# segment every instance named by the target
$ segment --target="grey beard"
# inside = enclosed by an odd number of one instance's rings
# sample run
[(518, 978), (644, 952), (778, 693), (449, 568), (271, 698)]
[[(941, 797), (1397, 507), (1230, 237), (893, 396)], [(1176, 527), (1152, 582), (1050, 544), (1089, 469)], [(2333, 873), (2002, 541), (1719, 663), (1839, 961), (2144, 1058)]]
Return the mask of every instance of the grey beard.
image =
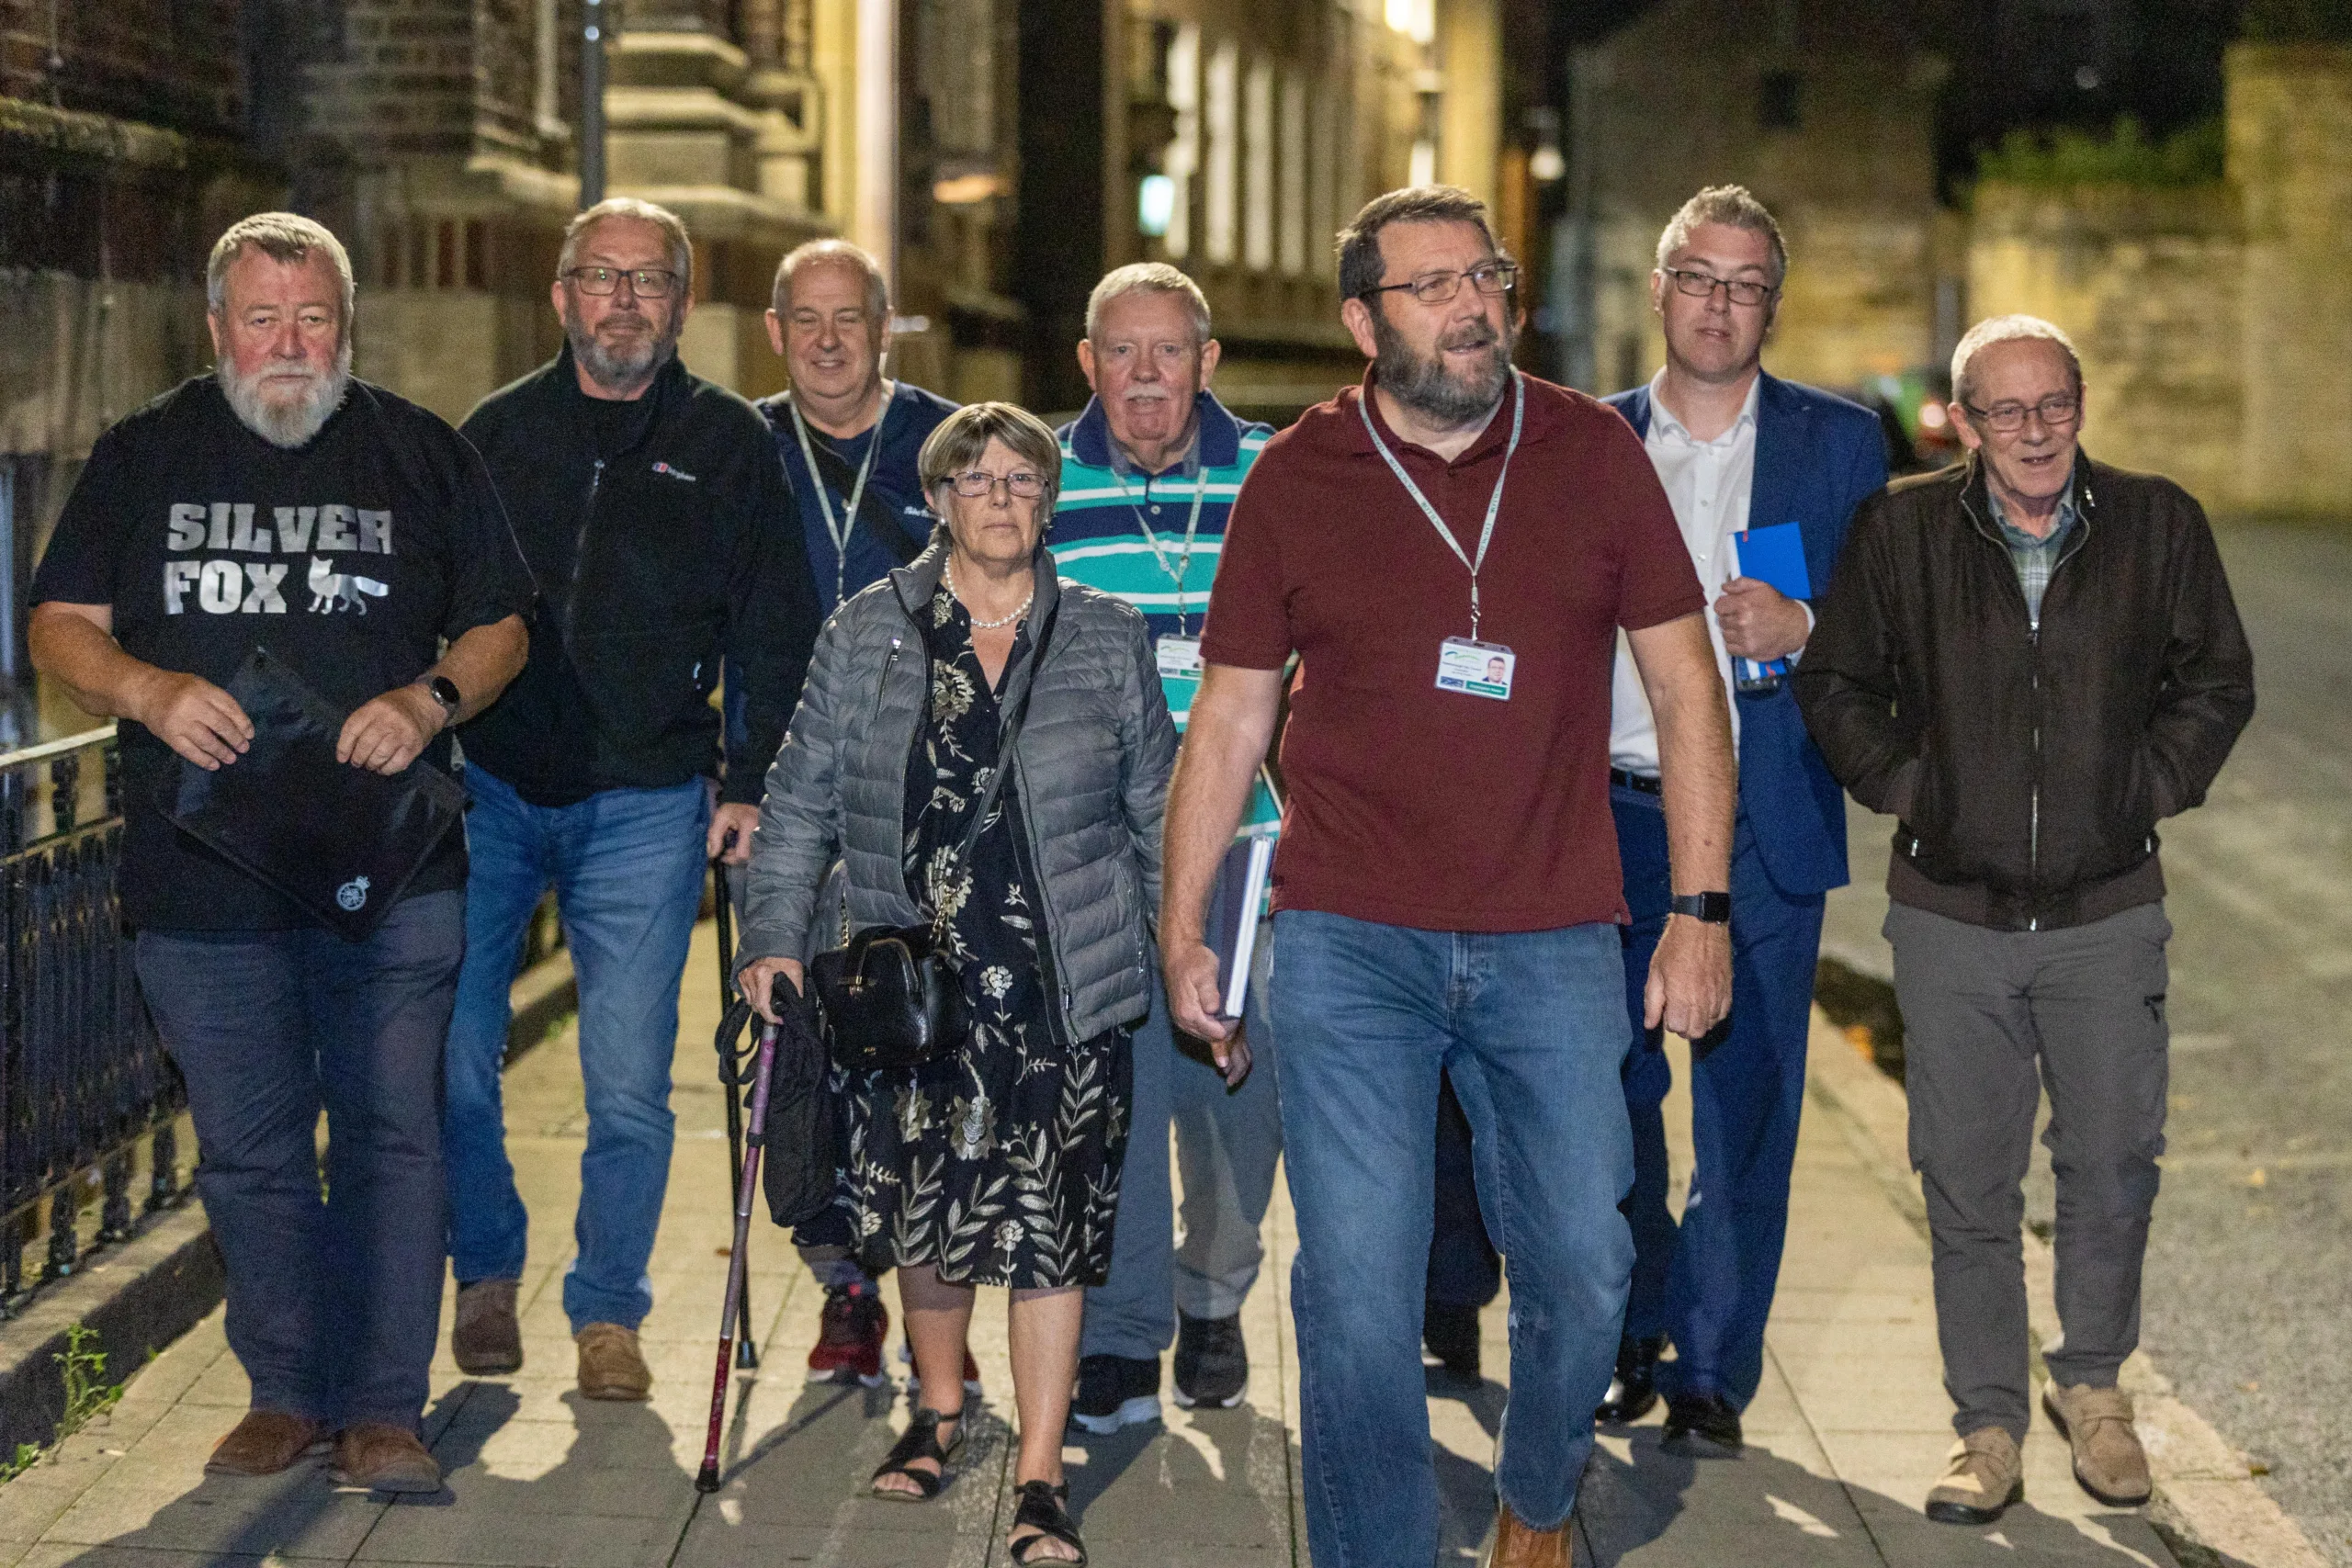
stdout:
[(638, 387), (648, 381), (675, 351), (678, 322), (670, 333), (644, 337), (639, 351), (616, 353), (606, 349), (579, 321), (575, 313), (567, 310), (565, 322), (568, 338), (577, 362), (598, 386), (616, 390)]
[(291, 401), (266, 400), (259, 390), (259, 381), (274, 367), (268, 367), (252, 378), (242, 377), (227, 359), (216, 364), (216, 378), (239, 422), (273, 446), (288, 450), (302, 447), (317, 435), (340, 406), (349, 385), (352, 347), (347, 336), (338, 350), (333, 372), (324, 374), (312, 373), (307, 389)]
[(1487, 373), (1464, 380), (1448, 369), (1441, 351), (1426, 357), (1417, 355), (1379, 310), (1372, 314), (1379, 386), (1390, 395), (1439, 426), (1460, 426), (1496, 409), (1509, 385), (1513, 332), (1509, 326), (1492, 343), (1495, 348)]

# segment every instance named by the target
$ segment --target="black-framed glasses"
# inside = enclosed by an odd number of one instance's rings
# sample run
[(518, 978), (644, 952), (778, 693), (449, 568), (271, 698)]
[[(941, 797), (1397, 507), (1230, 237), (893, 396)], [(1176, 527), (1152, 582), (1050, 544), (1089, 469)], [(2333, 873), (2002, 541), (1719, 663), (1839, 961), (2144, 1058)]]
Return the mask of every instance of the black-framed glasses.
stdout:
[(1717, 288), (1723, 289), (1732, 303), (1747, 307), (1761, 305), (1778, 291), (1776, 286), (1750, 279), (1724, 279), (1701, 270), (1662, 267), (1659, 272), (1671, 280), (1678, 292), (1695, 298), (1711, 298)]
[(969, 500), (989, 496), (1001, 483), (1012, 496), (1022, 499), (1036, 499), (1044, 494), (1046, 483), (1043, 476), (1028, 470), (1017, 470), (1001, 478), (975, 468), (950, 476), (948, 480), (956, 494)]
[(1363, 290), (1366, 297), (1391, 291), (1408, 290), (1419, 302), (1430, 305), (1445, 304), (1455, 299), (1466, 279), (1480, 296), (1500, 297), (1514, 288), (1519, 268), (1514, 263), (1498, 260), (1464, 271), (1444, 270), (1425, 274), (1404, 283), (1377, 286)]
[(563, 275), (582, 294), (596, 297), (613, 296), (625, 279), (634, 295), (641, 299), (666, 299), (675, 292), (679, 282), (679, 274), (664, 269), (619, 269), (597, 266), (574, 267)]
[(2059, 431), (2073, 425), (2081, 414), (2081, 399), (2075, 394), (2052, 394), (2031, 404), (2007, 400), (1984, 409), (1965, 403), (1962, 405), (1981, 425), (1997, 434), (2013, 434), (2024, 428), (2029, 413), (2037, 417), (2045, 427)]

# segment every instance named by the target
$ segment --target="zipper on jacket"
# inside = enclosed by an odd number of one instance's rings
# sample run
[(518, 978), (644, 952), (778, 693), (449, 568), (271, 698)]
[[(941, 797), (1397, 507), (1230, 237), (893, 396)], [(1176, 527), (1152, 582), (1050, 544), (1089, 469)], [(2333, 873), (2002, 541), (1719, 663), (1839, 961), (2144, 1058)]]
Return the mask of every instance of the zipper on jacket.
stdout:
[(600, 456), (594, 460), (590, 483), (584, 498), (582, 519), (575, 536), (570, 585), (566, 599), (564, 619), (565, 637), (568, 643), (575, 623), (580, 586), (583, 568), (586, 540), (593, 523), (606, 459)]
[(869, 727), (878, 722), (889, 676), (903, 646), (903, 634), (894, 634), (891, 638), (890, 649), (877, 682), (876, 694)]
[[(2034, 710), (2031, 736), (2031, 779), (2030, 798), (2029, 884), (2030, 894), (2039, 886), (2039, 811), (2042, 780), (2041, 705), (2039, 674), (2039, 624), (2029, 627), (2030, 681)], [(2028, 931), (2039, 931), (2039, 912), (2030, 915)]]

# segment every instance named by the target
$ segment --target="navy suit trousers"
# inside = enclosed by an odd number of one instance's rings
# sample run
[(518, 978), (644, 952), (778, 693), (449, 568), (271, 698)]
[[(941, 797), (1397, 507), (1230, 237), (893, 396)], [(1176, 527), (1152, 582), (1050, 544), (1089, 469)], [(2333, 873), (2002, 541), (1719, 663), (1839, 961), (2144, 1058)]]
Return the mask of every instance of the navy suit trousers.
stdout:
[(1660, 1385), (1669, 1393), (1717, 1393), (1744, 1408), (1761, 1380), (1765, 1328), (1782, 1254), (1790, 1183), (1804, 1090), (1806, 1043), (1824, 905), (1821, 894), (1790, 897), (1771, 884), (1743, 804), (1738, 815), (1731, 875), (1734, 1000), (1725, 1022), (1693, 1047), (1690, 1089), (1695, 1170), (1679, 1225), (1668, 1212), (1667, 1148), (1661, 1107), (1671, 1081), (1659, 1032), (1642, 1028), (1644, 988), (1670, 896), (1665, 818), (1658, 796), (1612, 784), (1611, 798), (1632, 925), (1623, 929), (1631, 1040), (1623, 1073), (1634, 1139), (1635, 1180), (1624, 1205), (1637, 1247), (1625, 1331), (1629, 1338), (1665, 1334), (1674, 1342), (1677, 1359), (1660, 1370)]

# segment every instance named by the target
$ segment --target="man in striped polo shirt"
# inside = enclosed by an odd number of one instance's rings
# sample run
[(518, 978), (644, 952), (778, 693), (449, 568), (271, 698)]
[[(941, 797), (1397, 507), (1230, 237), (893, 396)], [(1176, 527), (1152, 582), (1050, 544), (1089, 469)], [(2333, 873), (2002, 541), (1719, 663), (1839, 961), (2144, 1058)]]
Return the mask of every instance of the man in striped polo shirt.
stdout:
[[(1074, 1422), (1097, 1434), (1159, 1416), (1159, 1355), (1174, 1337), (1176, 1398), (1182, 1405), (1233, 1406), (1245, 1393), (1249, 1366), (1237, 1315), (1261, 1266), (1259, 1230), (1271, 1193), (1282, 1138), (1268, 1035), (1250, 990), (1247, 1038), (1261, 1060), (1251, 1074), (1248, 1050), (1234, 1055), (1230, 1087), (1198, 1042), (1174, 1043), (1157, 979), (1151, 1014), (1135, 1039), (1134, 1133), (1126, 1154), (1114, 1258), (1107, 1283), (1089, 1291)], [(1091, 292), (1079, 361), (1095, 394), (1079, 418), (1060, 430), (1064, 472), (1048, 541), (1061, 575), (1122, 597), (1148, 615), (1169, 706), (1181, 730), (1200, 679), (1199, 638), (1230, 506), (1272, 427), (1235, 418), (1207, 389), (1219, 357), (1204, 295), (1188, 276), (1167, 264), (1143, 263), (1114, 269)], [(1184, 1193), (1182, 1246), (1175, 1240), (1166, 1127), (1172, 1119)], [(1243, 831), (1271, 835), (1278, 815), (1262, 781)]]

